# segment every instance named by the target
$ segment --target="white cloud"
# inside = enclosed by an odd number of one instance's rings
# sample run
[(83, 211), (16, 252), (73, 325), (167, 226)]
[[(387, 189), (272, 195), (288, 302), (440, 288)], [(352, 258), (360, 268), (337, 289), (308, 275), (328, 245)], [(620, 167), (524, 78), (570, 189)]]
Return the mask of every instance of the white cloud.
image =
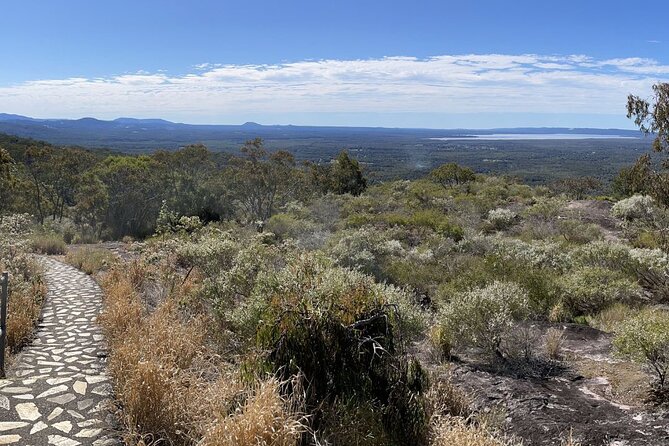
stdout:
[(599, 60), (583, 55), (562, 56), (480, 54), (476, 55), (445, 55), (422, 59), (411, 57), (390, 57), (377, 59), (300, 61), (273, 65), (239, 65), (204, 63), (193, 67), (193, 72), (177, 76), (163, 72), (127, 74), (102, 78), (78, 78), (38, 80), (0, 87), (0, 111), (42, 117), (72, 117), (89, 116), (112, 118), (120, 116), (161, 117), (189, 122), (212, 122), (223, 116), (247, 116), (255, 114), (354, 113), (470, 113), (491, 112), (613, 114), (620, 113), (628, 93), (647, 94), (652, 83), (669, 79), (669, 67), (651, 59), (629, 58)]

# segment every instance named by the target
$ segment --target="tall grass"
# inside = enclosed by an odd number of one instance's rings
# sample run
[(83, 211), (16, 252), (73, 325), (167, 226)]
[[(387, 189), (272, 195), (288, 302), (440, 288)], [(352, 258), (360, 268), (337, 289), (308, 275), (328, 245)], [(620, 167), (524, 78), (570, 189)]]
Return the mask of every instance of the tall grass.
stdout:
[(46, 295), (46, 287), (39, 275), (34, 275), (29, 282), (10, 282), (10, 294), (8, 299), (7, 320), (7, 347), (10, 352), (17, 352), (22, 347), (29, 342), (32, 337), (40, 315), (42, 304)]
[(31, 249), (36, 253), (48, 255), (64, 255), (67, 251), (67, 246), (62, 236), (56, 233), (46, 232), (38, 233), (32, 235), (29, 240)]
[(85, 247), (80, 249), (70, 250), (65, 258), (66, 262), (90, 275), (107, 269), (113, 265), (117, 259), (115, 255), (106, 249), (98, 248)]
[(113, 268), (106, 276), (103, 285), (106, 293), (104, 310), (99, 320), (106, 334), (110, 349), (108, 369), (114, 383), (116, 396), (123, 409), (124, 421), (129, 432), (129, 443), (136, 443), (140, 439), (146, 443), (184, 445), (197, 444), (202, 446), (237, 445), (295, 445), (304, 431), (303, 419), (295, 403), (281, 394), (279, 381), (272, 379), (242, 380), (238, 368), (222, 361), (207, 345), (207, 328), (209, 321), (203, 316), (187, 316), (181, 312), (174, 296), (180, 296), (182, 291), (179, 287), (151, 312), (143, 307), (140, 292), (149, 273), (144, 265), (135, 265), (130, 272), (120, 268)]

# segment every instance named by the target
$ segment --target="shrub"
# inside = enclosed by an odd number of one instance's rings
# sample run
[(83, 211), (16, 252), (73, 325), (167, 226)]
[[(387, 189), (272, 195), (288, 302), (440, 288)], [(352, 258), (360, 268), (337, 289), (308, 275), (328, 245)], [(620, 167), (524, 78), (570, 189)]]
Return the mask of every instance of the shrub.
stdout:
[(38, 322), (42, 306), (46, 293), (46, 287), (42, 279), (42, 270), (34, 257), (28, 254), (31, 220), (28, 214), (14, 214), (10, 215), (0, 216), (0, 272), (8, 271), (10, 281), (7, 314), (7, 342), (6, 346), (9, 353), (15, 353), (32, 338), (34, 329)]
[(586, 224), (574, 219), (558, 220), (558, 232), (567, 242), (579, 244), (589, 243), (596, 240), (600, 240), (602, 237), (602, 232), (600, 227), (595, 224)]
[(299, 219), (289, 214), (276, 214), (271, 217), (267, 223), (266, 228), (268, 231), (273, 233), (281, 239), (289, 239), (287, 238), (297, 239), (305, 233), (314, 231), (314, 225), (303, 219)]
[(639, 362), (644, 362), (648, 364), (658, 380), (657, 384), (660, 389), (665, 388), (667, 374), (669, 370), (669, 313), (661, 310), (646, 309), (636, 316), (629, 319), (622, 324), (617, 331), (614, 341), (614, 345), (619, 353), (623, 356)]
[(507, 229), (516, 223), (518, 219), (518, 215), (514, 212), (509, 209), (499, 208), (492, 210), (488, 212), (487, 217), (487, 222), (492, 230), (500, 231)]
[(374, 275), (378, 278), (381, 274), (380, 263), (380, 257), (390, 250), (391, 251), (397, 247), (387, 244), (382, 232), (373, 229), (369, 227), (361, 227), (363, 228), (353, 229), (342, 231), (331, 241), (328, 249), (328, 253), (338, 265), (361, 271), (365, 273)]
[(635, 263), (630, 254), (630, 250), (629, 246), (619, 243), (614, 243), (603, 241), (596, 241), (578, 247), (571, 251), (570, 256), (573, 262), (576, 267), (597, 267), (609, 269), (622, 272), (633, 273), (635, 269)]
[(442, 348), (448, 344), (458, 347), (473, 346), (480, 348), (488, 353), (503, 357), (502, 345), (508, 337), (515, 322), (525, 318), (529, 312), (528, 296), (526, 292), (515, 283), (495, 282), (488, 286), (457, 294), (451, 300), (438, 314), (439, 333), (436, 337)]
[(38, 233), (31, 236), (30, 240), (30, 244), (33, 251), (41, 254), (50, 255), (62, 255), (66, 253), (67, 249), (66, 243), (61, 235), (54, 233)]
[(588, 320), (588, 324), (600, 330), (607, 332), (613, 332), (619, 327), (621, 323), (628, 319), (638, 311), (623, 303), (615, 303)]
[(598, 313), (616, 302), (633, 303), (639, 299), (641, 292), (641, 288), (636, 282), (619, 272), (597, 266), (593, 267), (581, 267), (572, 271), (561, 278), (560, 283), (563, 293), (563, 301), (567, 312), (573, 316), (590, 315)]
[(321, 408), (341, 398), (375, 402), (387, 434), (398, 444), (421, 442), (426, 430), (426, 412), (420, 394), (425, 378), (419, 364), (406, 356), (405, 343), (420, 332), (424, 323), (421, 313), (411, 302), (408, 294), (396, 288), (375, 283), (371, 277), (349, 270), (332, 266), (324, 259), (302, 253), (280, 271), (260, 276), (251, 301), (237, 311), (236, 326), (250, 335), (263, 355), (264, 367), (286, 379), (301, 373), (309, 384), (305, 391), (306, 410), (315, 413), (312, 427), (317, 428), (322, 419)]
[(655, 213), (655, 202), (652, 197), (644, 195), (633, 195), (633, 196), (619, 201), (611, 208), (611, 214), (615, 217), (626, 221), (643, 220), (648, 220), (652, 219)]

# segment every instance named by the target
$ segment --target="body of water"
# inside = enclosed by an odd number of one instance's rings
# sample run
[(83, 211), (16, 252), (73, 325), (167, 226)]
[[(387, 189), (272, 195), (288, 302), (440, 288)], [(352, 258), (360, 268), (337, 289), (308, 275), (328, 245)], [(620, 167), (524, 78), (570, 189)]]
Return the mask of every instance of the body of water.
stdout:
[(432, 140), (489, 140), (570, 140), (593, 139), (639, 139), (631, 136), (591, 134), (489, 134), (487, 135), (467, 135), (431, 138), (428, 138)]

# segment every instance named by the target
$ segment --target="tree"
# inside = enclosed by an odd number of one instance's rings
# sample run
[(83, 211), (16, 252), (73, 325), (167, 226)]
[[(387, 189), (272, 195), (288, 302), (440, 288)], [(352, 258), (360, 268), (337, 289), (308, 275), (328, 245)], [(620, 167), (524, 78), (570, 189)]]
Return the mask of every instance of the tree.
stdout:
[(157, 151), (152, 156), (159, 164), (162, 173), (161, 177), (165, 185), (167, 203), (170, 209), (181, 215), (198, 215), (207, 219), (216, 213), (213, 209), (215, 199), (207, 185), (214, 172), (214, 164), (211, 158), (211, 152), (203, 144), (194, 144), (173, 152), (163, 151)]
[[(632, 94), (628, 95), (627, 110), (627, 117), (634, 120), (634, 122), (644, 134), (654, 134), (655, 138), (652, 145), (655, 152), (666, 154), (669, 150), (669, 83), (659, 83), (653, 86), (653, 98), (650, 102)], [(665, 158), (661, 164), (662, 170), (656, 170), (650, 156), (646, 155), (640, 157), (635, 166), (621, 180), (626, 182), (623, 189), (627, 189), (650, 194), (659, 203), (666, 207), (669, 205), (669, 157)]]
[(0, 146), (0, 214), (6, 209), (9, 208), (9, 204), (11, 200), (10, 192), (13, 187), (15, 181), (12, 169), (14, 161), (8, 152)]
[(666, 152), (669, 148), (669, 83), (658, 83), (652, 87), (654, 92), (652, 103), (647, 100), (631, 94), (628, 96), (627, 109), (627, 118), (634, 118), (635, 123), (643, 133), (648, 134), (652, 133), (656, 135), (653, 144), (654, 150), (658, 152)]
[(152, 158), (145, 156), (109, 156), (96, 168), (94, 172), (104, 184), (108, 192), (109, 204), (106, 209), (105, 224), (110, 231), (110, 235), (115, 238), (119, 238), (125, 235), (129, 235), (141, 237), (152, 234), (165, 191), (160, 181), (157, 163)]
[(454, 186), (467, 183), (472, 181), (476, 178), (474, 173), (470, 168), (460, 166), (455, 163), (448, 163), (440, 166), (429, 173), (432, 180), (440, 184), (445, 188), (448, 189)]
[(241, 150), (243, 157), (233, 158), (229, 167), (224, 171), (230, 191), (239, 205), (244, 218), (247, 222), (256, 221), (264, 221), (271, 217), (277, 208), (297, 195), (303, 182), (296, 168), (296, 163), (293, 155), (285, 151), (279, 151), (271, 153), (264, 149), (262, 138), (256, 138), (245, 143)]
[(346, 151), (341, 151), (335, 161), (332, 170), (333, 191), (338, 194), (350, 194), (356, 196), (361, 194), (367, 188), (367, 181), (364, 177), (359, 162), (355, 159), (351, 158)]
[(107, 214), (110, 198), (106, 185), (100, 179), (97, 175), (92, 172), (88, 172), (82, 176), (79, 188), (75, 197), (76, 204), (75, 208), (74, 217), (75, 222), (82, 226), (82, 230), (86, 226), (90, 227), (98, 239), (102, 231), (102, 225)]

